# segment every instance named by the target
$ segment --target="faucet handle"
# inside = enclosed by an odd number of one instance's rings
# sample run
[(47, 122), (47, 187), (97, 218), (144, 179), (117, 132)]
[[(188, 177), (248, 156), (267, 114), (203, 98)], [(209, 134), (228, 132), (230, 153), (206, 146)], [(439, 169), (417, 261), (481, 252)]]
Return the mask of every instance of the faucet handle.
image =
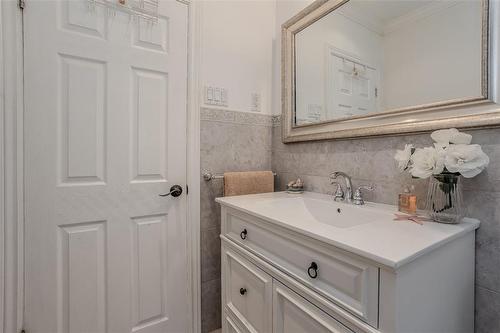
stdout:
[(358, 205), (363, 205), (364, 203), (361, 190), (365, 190), (372, 191), (375, 189), (375, 186), (369, 185), (360, 185), (356, 190), (353, 196), (353, 204)]
[(334, 182), (334, 178), (335, 179), (338, 177), (339, 173), (340, 172), (331, 172), (329, 176), (330, 180), (333, 182)]
[(334, 194), (334, 201), (343, 201), (344, 199), (344, 192), (342, 186), (338, 182), (331, 180), (331, 184), (333, 185), (337, 185), (336, 190)]

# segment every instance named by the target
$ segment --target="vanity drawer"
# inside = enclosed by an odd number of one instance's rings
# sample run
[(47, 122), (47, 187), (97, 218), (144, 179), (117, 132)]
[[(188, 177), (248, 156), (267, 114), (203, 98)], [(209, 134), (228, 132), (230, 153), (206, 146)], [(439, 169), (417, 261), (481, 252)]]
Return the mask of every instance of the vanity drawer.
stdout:
[(227, 313), (224, 313), (222, 325), (222, 332), (225, 333), (246, 333), (247, 331), (242, 328), (236, 319)]
[(298, 280), (332, 302), (344, 308), (372, 326), (377, 328), (378, 322), (378, 300), (379, 276), (378, 267), (357, 256), (348, 254), (344, 251), (297, 234), (276, 226), (271, 226), (267, 223), (242, 213), (228, 210), (225, 217), (224, 230), (225, 236), (243, 246), (282, 271)]
[(279, 282), (274, 279), (273, 288), (273, 333), (307, 332), (322, 333), (354, 333), (352, 331), (330, 316)]
[(260, 269), (238, 254), (229, 249), (223, 247), (222, 261), (224, 270), (222, 278), (223, 286), (223, 299), (225, 310), (235, 316), (249, 331), (263, 333), (271, 332), (272, 318), (272, 277)]

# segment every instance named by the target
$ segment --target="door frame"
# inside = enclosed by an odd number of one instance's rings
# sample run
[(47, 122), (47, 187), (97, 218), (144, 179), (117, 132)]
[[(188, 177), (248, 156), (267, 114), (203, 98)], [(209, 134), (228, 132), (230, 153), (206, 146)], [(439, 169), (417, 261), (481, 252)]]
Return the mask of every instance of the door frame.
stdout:
[[(0, 333), (20, 332), (23, 328), (24, 316), (24, 170), (23, 166), (24, 150), (24, 130), (23, 126), (24, 112), (23, 83), (24, 74), (23, 67), (23, 16), (18, 1), (14, 0), (0, 1), (0, 77), (0, 111), (0, 211), (5, 212), (0, 217)], [(195, 333), (201, 332), (200, 211), (200, 150), (199, 81), (198, 77), (200, 40), (200, 6), (194, 0), (176, 0), (188, 6), (188, 74), (187, 123), (187, 145), (186, 150), (187, 162), (186, 179), (188, 188), (186, 221), (187, 235), (187, 270), (189, 282), (186, 292), (189, 304), (188, 319), (191, 323), (190, 332)], [(25, 10), (30, 10), (28, 1)]]
[(23, 175), (23, 159), (24, 155), (23, 144), (23, 101), (22, 30), (22, 13), (16, 0), (0, 1), (0, 63), (3, 80), (0, 84), (0, 114), (2, 119), (0, 126), (0, 137), (2, 144), (0, 161), (0, 193), (1, 205), (4, 211), (0, 219), (0, 257), (1, 263), (0, 271), (2, 275), (0, 279), (0, 317), (1, 321), (0, 332), (17, 332), (21, 329), (23, 322), (24, 274), (24, 237), (23, 233), (24, 225), (23, 190), (24, 186)]
[(190, 286), (188, 288), (188, 298), (191, 300), (189, 317), (192, 323), (192, 333), (201, 333), (201, 266), (200, 243), (200, 188), (201, 176), (200, 153), (200, 137), (201, 133), (200, 122), (200, 87), (199, 72), (201, 64), (200, 56), (201, 42), (201, 10), (202, 6), (195, 0), (183, 0), (188, 6), (188, 93), (187, 164), (187, 183), (189, 195), (187, 197), (187, 254), (191, 261), (188, 266), (188, 273)]

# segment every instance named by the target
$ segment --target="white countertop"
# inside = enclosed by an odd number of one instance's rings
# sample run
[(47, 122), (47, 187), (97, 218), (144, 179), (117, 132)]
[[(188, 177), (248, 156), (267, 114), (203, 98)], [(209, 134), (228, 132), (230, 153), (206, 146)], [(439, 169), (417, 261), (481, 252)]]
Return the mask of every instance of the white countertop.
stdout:
[[(270, 193), (217, 198), (216, 201), (223, 205), (236, 209), (318, 240), (335, 246), (395, 269), (446, 243), (478, 228), (480, 223), (477, 219), (465, 218), (462, 223), (453, 225), (430, 222), (425, 222), (421, 225), (408, 221), (394, 221), (394, 213), (398, 213), (397, 207), (383, 204), (370, 203), (360, 206), (334, 202), (332, 196), (309, 192), (301, 194), (289, 194), (285, 192)], [(330, 215), (332, 221), (339, 221), (343, 219), (346, 223), (342, 222), (329, 223)], [(358, 221), (349, 226), (349, 221)], [(337, 213), (339, 208), (343, 213)]]

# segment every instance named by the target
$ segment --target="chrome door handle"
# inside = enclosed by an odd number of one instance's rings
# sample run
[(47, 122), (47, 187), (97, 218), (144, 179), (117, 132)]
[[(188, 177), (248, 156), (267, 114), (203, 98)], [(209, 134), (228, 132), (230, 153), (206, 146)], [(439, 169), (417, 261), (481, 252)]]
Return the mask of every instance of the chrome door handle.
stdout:
[(180, 196), (183, 192), (183, 190), (181, 186), (179, 185), (174, 185), (170, 188), (170, 192), (163, 194), (159, 194), (159, 196), (164, 197), (171, 195), (172, 197), (176, 197)]

